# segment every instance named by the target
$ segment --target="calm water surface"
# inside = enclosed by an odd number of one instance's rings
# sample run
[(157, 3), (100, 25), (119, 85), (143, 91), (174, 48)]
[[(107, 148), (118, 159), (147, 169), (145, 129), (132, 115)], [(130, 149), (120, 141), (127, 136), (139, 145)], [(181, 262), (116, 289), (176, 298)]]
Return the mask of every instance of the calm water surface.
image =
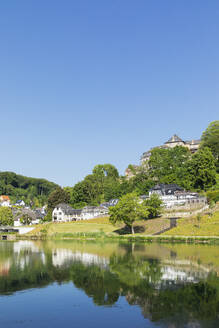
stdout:
[(195, 327), (219, 327), (219, 246), (191, 245), (179, 245), (135, 244), (100, 242), (68, 241), (44, 242), (18, 241), (16, 242), (0, 242), (0, 327), (35, 327), (39, 328), (50, 327), (84, 327), (88, 328), (109, 327), (139, 328), (144, 327)]

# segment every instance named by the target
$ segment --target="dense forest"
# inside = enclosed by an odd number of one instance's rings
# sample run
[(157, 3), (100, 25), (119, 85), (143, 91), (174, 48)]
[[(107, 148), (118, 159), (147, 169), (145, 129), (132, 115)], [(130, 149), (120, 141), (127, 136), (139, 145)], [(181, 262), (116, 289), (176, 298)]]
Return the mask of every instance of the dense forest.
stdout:
[(22, 199), (28, 204), (36, 206), (40, 206), (46, 203), (48, 196), (52, 191), (58, 187), (58, 185), (52, 182), (48, 181), (44, 179), (40, 179), (23, 176), (12, 172), (0, 172), (0, 194), (9, 195), (12, 202), (16, 202), (17, 200)]

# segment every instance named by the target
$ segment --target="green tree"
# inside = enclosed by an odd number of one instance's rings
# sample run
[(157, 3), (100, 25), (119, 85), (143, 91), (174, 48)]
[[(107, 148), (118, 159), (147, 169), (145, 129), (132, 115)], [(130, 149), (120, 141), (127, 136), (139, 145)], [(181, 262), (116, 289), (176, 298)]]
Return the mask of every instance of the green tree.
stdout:
[(129, 184), (133, 187), (131, 187), (133, 191), (136, 191), (138, 195), (142, 195), (148, 193), (149, 189), (153, 187), (155, 184), (155, 182), (149, 177), (148, 172), (142, 171), (137, 172), (135, 176), (130, 179), (129, 180)]
[(69, 187), (65, 188), (70, 196), (70, 201), (71, 205), (75, 208), (80, 208), (86, 205), (98, 205), (103, 202), (109, 200), (113, 198), (118, 198), (120, 195), (120, 184), (119, 175), (117, 169), (113, 165), (109, 164), (97, 165), (93, 169), (92, 174), (87, 175), (82, 181), (76, 184), (73, 188)]
[(154, 193), (154, 194), (151, 195), (149, 199), (147, 199), (144, 201), (144, 205), (147, 207), (149, 214), (148, 218), (154, 218), (160, 215), (162, 210), (162, 201), (158, 195)]
[(38, 200), (40, 204), (45, 204), (47, 200), (48, 196), (58, 185), (55, 184), (44, 179), (38, 179), (19, 175), (13, 172), (0, 172), (0, 194), (9, 195), (11, 199), (15, 202), (16, 200), (23, 199), (28, 205), (34, 198)]
[(48, 209), (52, 210), (60, 203), (69, 203), (70, 198), (69, 193), (65, 191), (65, 190), (60, 187), (59, 187), (53, 191), (49, 196), (48, 201)]
[(149, 162), (149, 174), (152, 179), (160, 182), (161, 183), (165, 183), (167, 184), (172, 183), (176, 183), (185, 188), (188, 188), (188, 183), (186, 171), (186, 167), (187, 163), (191, 157), (191, 154), (187, 148), (182, 146), (177, 146), (173, 148), (156, 148), (151, 151), (151, 156)]
[(207, 128), (203, 133), (201, 139), (201, 147), (209, 147), (211, 150), (214, 157), (216, 161), (216, 168), (218, 173), (219, 171), (219, 120), (218, 120), (211, 122)]
[(10, 208), (6, 207), (0, 207), (0, 224), (2, 225), (9, 226), (7, 225), (11, 226), (15, 223), (14, 222), (12, 211)]
[(200, 148), (195, 154), (194, 153), (190, 161), (188, 161), (187, 166), (187, 174), (189, 178), (191, 186), (191, 188), (197, 189), (206, 190), (212, 187), (216, 182), (216, 173), (215, 160), (211, 150), (207, 147), (203, 148)]
[(144, 204), (139, 203), (139, 198), (136, 193), (133, 192), (122, 197), (116, 206), (110, 208), (109, 212), (110, 216), (110, 222), (114, 224), (117, 222), (124, 222), (130, 229), (132, 233), (133, 235), (134, 233), (134, 229), (133, 224), (137, 219), (144, 218), (148, 217), (149, 212), (148, 211)]
[(20, 222), (25, 225), (30, 225), (32, 221), (32, 219), (28, 214), (24, 214), (20, 219)]
[(43, 219), (44, 222), (48, 222), (52, 221), (52, 209), (49, 209)]
[(110, 164), (98, 164), (100, 165), (96, 165), (93, 170), (93, 174), (102, 176), (104, 177), (117, 179), (119, 176), (118, 169), (117, 171), (116, 167)]

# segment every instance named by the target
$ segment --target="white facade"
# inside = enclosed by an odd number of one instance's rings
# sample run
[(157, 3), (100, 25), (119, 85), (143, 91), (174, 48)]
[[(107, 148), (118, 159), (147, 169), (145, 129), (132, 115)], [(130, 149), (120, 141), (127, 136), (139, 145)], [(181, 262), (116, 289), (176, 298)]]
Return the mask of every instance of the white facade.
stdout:
[(98, 217), (104, 216), (108, 214), (108, 208), (101, 206), (97, 207), (93, 206), (87, 206), (85, 207), (81, 210), (72, 209), (69, 205), (65, 204), (61, 204), (54, 208), (52, 215), (53, 222), (66, 222), (83, 220), (87, 220), (92, 219)]
[(66, 215), (63, 210), (59, 207), (57, 208), (55, 208), (52, 213), (52, 217), (53, 221), (58, 222), (65, 222), (72, 221), (72, 219), (71, 215)]
[(14, 226), (17, 227), (22, 226), (22, 222), (21, 224), (20, 219), (16, 219), (15, 221), (14, 219)]
[(15, 205), (18, 206), (20, 206), (24, 207), (25, 206), (25, 202), (22, 200), (18, 201), (17, 201)]
[(93, 219), (94, 218), (106, 215), (108, 214), (108, 208), (104, 207), (96, 207), (88, 206), (82, 209), (81, 218), (83, 220)]
[(0, 204), (0, 206), (5, 207), (10, 207), (10, 200), (4, 200), (6, 201), (2, 201)]

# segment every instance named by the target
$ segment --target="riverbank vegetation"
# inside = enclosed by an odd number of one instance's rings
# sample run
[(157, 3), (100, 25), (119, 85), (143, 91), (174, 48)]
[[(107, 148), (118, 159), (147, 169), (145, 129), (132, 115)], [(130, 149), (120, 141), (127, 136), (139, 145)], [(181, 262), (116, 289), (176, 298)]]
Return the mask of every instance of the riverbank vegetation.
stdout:
[(125, 240), (125, 239), (132, 240), (146, 241), (171, 242), (219, 242), (219, 204), (212, 209), (208, 209), (202, 216), (201, 214), (183, 219), (179, 219), (176, 228), (170, 228), (170, 220), (164, 217), (165, 216), (146, 220), (142, 219), (136, 220), (133, 224), (134, 234), (130, 236), (130, 229), (127, 225), (120, 221), (115, 224), (111, 224), (109, 217), (99, 218), (81, 221), (61, 223), (46, 223), (38, 225), (34, 230), (23, 236), (19, 236), (18, 238), (49, 239), (72, 239), (77, 238), (81, 239), (86, 238), (90, 239), (103, 238), (109, 238)]

